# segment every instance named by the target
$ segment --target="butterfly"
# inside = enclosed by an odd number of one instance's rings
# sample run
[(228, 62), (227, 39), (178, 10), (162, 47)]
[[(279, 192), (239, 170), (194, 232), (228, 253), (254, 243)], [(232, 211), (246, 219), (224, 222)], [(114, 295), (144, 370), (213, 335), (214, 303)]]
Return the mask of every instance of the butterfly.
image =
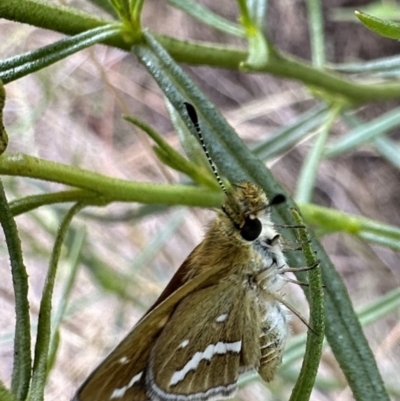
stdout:
[(238, 389), (238, 380), (244, 373), (257, 372), (265, 382), (271, 381), (280, 363), (289, 332), (288, 323), (288, 309), (295, 311), (283, 298), (282, 289), (287, 280), (283, 274), (294, 270), (287, 265), (282, 249), (281, 237), (275, 228), (270, 215), (271, 206), (280, 203), (285, 199), (279, 194), (270, 202), (265, 193), (258, 185), (246, 181), (235, 184), (228, 190), (224, 186), (208, 153), (203, 140), (196, 112), (192, 105), (184, 103), (219, 183), (225, 194), (225, 200), (215, 219), (211, 224), (203, 240), (186, 259), (157, 300), (126, 337), (92, 373), (78, 390), (73, 401), (203, 401), (232, 398)]

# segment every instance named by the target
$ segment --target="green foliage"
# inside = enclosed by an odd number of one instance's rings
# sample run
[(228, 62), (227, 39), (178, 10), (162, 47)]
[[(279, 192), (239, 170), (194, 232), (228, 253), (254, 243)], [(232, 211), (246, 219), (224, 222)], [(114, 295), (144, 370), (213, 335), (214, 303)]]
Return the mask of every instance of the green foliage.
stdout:
[(367, 28), (376, 33), (382, 36), (387, 38), (399, 40), (400, 38), (400, 23), (393, 22), (388, 20), (384, 20), (365, 13), (359, 11), (355, 11), (356, 16)]
[(306, 260), (307, 266), (313, 267), (308, 274), (310, 311), (310, 320), (313, 330), (308, 332), (305, 352), (301, 370), (300, 369), (299, 377), (293, 390), (290, 401), (309, 399), (315, 383), (323, 347), (326, 317), (325, 316), (324, 299), (323, 284), (321, 272), (318, 268), (318, 262), (315, 254), (312, 248), (310, 238), (306, 229), (305, 224), (300, 214), (296, 209), (292, 209), (292, 213), (295, 221), (300, 227), (304, 227), (298, 229), (298, 235)]
[[(182, 102), (189, 101), (196, 107), (211, 156), (224, 176), (232, 182), (244, 179), (259, 183), (269, 195), (285, 192), (262, 162), (282, 154), (294, 146), (312, 130), (319, 127), (319, 133), (302, 166), (296, 197), (306, 222), (313, 225), (321, 235), (332, 232), (347, 233), (360, 240), (399, 250), (400, 230), (377, 221), (344, 213), (311, 204), (318, 170), (324, 159), (341, 156), (365, 143), (370, 144), (398, 169), (397, 149), (386, 133), (400, 125), (399, 110), (395, 108), (366, 123), (349, 115), (350, 111), (374, 101), (397, 99), (400, 95), (398, 58), (327, 67), (320, 2), (308, 1), (308, 10), (312, 49), (312, 63), (297, 59), (279, 50), (264, 33), (267, 2), (238, 0), (238, 23), (233, 23), (193, 1), (167, 0), (170, 4), (209, 27), (230, 35), (246, 39), (247, 46), (239, 47), (179, 39), (143, 29), (141, 21), (144, 0), (112, 0), (109, 4), (99, 0), (93, 2), (114, 17), (108, 20), (74, 9), (31, 0), (1, 0), (0, 17), (71, 35), (64, 39), (39, 49), (0, 61), (0, 78), (6, 84), (39, 71), (97, 43), (101, 43), (131, 52), (152, 77), (166, 98), (172, 122), (188, 150), (188, 159), (181, 155), (154, 128), (134, 117), (124, 118), (144, 131), (156, 144), (154, 151), (161, 162), (185, 176), (194, 185), (142, 183), (114, 178), (73, 166), (41, 159), (32, 155), (7, 152), (7, 135), (0, 120), (0, 173), (10, 179), (25, 177), (69, 186), (68, 190), (25, 196), (9, 202), (0, 181), (0, 216), (10, 257), (14, 288), (16, 320), (11, 391), (0, 383), (0, 400), (43, 400), (47, 378), (61, 345), (60, 328), (75, 280), (82, 239), (68, 249), (76, 249), (66, 281), (63, 300), (58, 307), (52, 324), (52, 297), (63, 244), (74, 215), (85, 206), (101, 207), (116, 202), (139, 202), (147, 205), (132, 218), (157, 213), (159, 204), (216, 207), (220, 204), (222, 197), (209, 170), (205, 168), (182, 123), (192, 128)], [(315, 262), (313, 251), (317, 251), (321, 267), (310, 274), (310, 291), (305, 291), (311, 306), (312, 324), (319, 335), (307, 339), (307, 351), (300, 377), (291, 399), (308, 400), (313, 387), (325, 335), (357, 401), (385, 400), (389, 398), (375, 361), (343, 282), (317, 239), (313, 238), (303, 248), (308, 266)], [(276, 131), (273, 137), (249, 150), (221, 114), (179, 66), (181, 62), (194, 65), (227, 68), (245, 73), (249, 71), (297, 80), (312, 90), (317, 105), (286, 126)], [(20, 236), (13, 217), (44, 207), (68, 202), (75, 204), (65, 216), (54, 239), (54, 245), (41, 300), (34, 359), (31, 361), (31, 323), (29, 313), (27, 269), (24, 264)], [(138, 299), (126, 290), (127, 275), (110, 271), (100, 257), (82, 254), (80, 258), (92, 275), (92, 280), (110, 292), (130, 300)], [(357, 12), (357, 17), (368, 27), (381, 35), (395, 39), (400, 39), (400, 25)], [(276, 220), (282, 225), (302, 224), (302, 217), (289, 211), (296, 206), (287, 194), (288, 204), (276, 208)], [(369, 312), (377, 320), (398, 306), (392, 293)], [(345, 75), (354, 72), (375, 75), (389, 73), (393, 76), (382, 83), (358, 82)], [(334, 123), (341, 120), (352, 126), (342, 138), (333, 143), (328, 140)], [(290, 265), (302, 265), (302, 256), (288, 255)], [(5, 94), (0, 92), (0, 118), (3, 110)], [(301, 242), (307, 243), (307, 233), (300, 227)], [(324, 286), (324, 301), (321, 292), (321, 275)], [(287, 239), (297, 239), (292, 232)]]

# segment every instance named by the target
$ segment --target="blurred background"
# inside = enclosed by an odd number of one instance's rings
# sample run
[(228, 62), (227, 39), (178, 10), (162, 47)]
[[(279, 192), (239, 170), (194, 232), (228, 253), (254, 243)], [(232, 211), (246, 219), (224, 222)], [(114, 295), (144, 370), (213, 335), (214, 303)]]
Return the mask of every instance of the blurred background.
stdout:
[[(54, 295), (55, 316), (63, 315), (60, 331), (57, 357), (49, 377), (46, 400), (68, 400), (93, 368), (114, 348), (157, 297), (182, 262), (201, 239), (208, 222), (213, 218), (213, 211), (182, 207), (158, 210), (147, 210), (136, 204), (115, 204), (102, 208), (85, 209), (73, 222), (64, 248)], [(6, 85), (7, 99), (4, 117), (10, 140), (8, 152), (21, 152), (46, 159), (74, 165), (110, 176), (137, 181), (164, 183), (180, 183), (184, 178), (158, 161), (152, 150), (152, 142), (145, 134), (122, 119), (120, 114), (130, 114), (150, 124), (176, 149), (181, 149), (169, 118), (161, 91), (134, 56), (116, 49), (96, 45), (36, 73)], [(303, 83), (264, 74), (246, 74), (234, 71), (183, 65), (184, 69), (216, 105), (250, 147), (268, 139), (278, 128), (289, 124), (316, 102)], [(366, 144), (345, 155), (325, 160), (320, 167), (313, 202), (396, 226), (400, 226), (400, 172)], [(400, 258), (398, 253), (339, 233), (325, 236), (322, 241), (348, 288), (356, 308), (363, 307), (400, 284)], [(332, 63), (342, 63), (386, 57), (399, 54), (398, 42), (380, 37), (358, 24), (352, 16), (353, 10), (369, 3), (365, 1), (325, 0), (323, 4), (327, 58)], [(41, 294), (56, 230), (66, 210), (66, 206), (51, 206), (17, 217), (30, 284), (31, 317), (36, 322)], [(305, 59), (311, 59), (306, 8), (304, 1), (276, 0), (269, 2), (267, 28), (269, 37), (277, 48)], [(142, 25), (156, 32), (183, 38), (245, 46), (245, 42), (207, 27), (161, 0), (148, 0), (144, 6)], [(365, 327), (366, 334), (393, 399), (400, 399), (400, 310)], [(2, 237), (0, 246), (0, 379), (9, 386), (13, 360), (14, 299), (7, 251)], [(0, 55), (5, 58), (55, 42), (64, 36), (25, 25), (0, 20)], [(351, 400), (352, 396), (333, 357), (327, 347), (321, 363), (318, 385), (312, 396), (313, 400)], [(286, 367), (268, 388), (255, 380), (239, 393), (238, 398), (257, 401), (267, 399), (284, 400), (288, 398), (301, 363), (300, 358)], [(296, 186), (299, 170), (311, 145), (305, 140), (290, 151), (267, 163), (278, 180), (292, 193)], [(3, 177), (9, 200), (36, 193), (62, 189), (57, 185), (23, 178)], [(200, 2), (231, 21), (235, 21), (238, 14), (236, 1)], [(397, 102), (392, 101), (364, 106), (357, 114), (368, 121), (391, 109)], [(306, 316), (309, 310), (300, 288), (289, 283), (286, 295)], [(106, 17), (103, 12), (83, 0), (58, 2)], [(337, 122), (330, 135), (339, 137), (350, 128)], [(293, 317), (292, 335), (306, 331), (304, 325)], [(400, 127), (391, 133), (393, 139), (400, 139)]]

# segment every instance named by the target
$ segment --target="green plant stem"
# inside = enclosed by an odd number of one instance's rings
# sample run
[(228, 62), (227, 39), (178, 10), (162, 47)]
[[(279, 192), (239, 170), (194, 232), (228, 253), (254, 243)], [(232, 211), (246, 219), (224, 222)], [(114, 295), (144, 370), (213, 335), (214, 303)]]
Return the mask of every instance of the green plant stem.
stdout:
[(29, 196), (19, 199), (14, 200), (9, 204), (11, 212), (14, 217), (21, 214), (28, 212), (42, 206), (58, 203), (75, 202), (83, 202), (91, 204), (96, 203), (96, 199), (98, 198), (98, 194), (93, 192), (82, 190), (69, 190)]
[(118, 19), (118, 15), (117, 13), (111, 4), (112, 3), (108, 0), (90, 0), (88, 1), (104, 11), (109, 14), (116, 19)]
[[(301, 204), (299, 207), (307, 222), (330, 232), (337, 231), (342, 231), (366, 240), (390, 247), (396, 250), (400, 250), (400, 229), (395, 227), (358, 216), (354, 216), (335, 210), (311, 204)], [(75, 202), (84, 202), (90, 204), (97, 204), (99, 195), (94, 192), (82, 190), (68, 190), (53, 193), (34, 195), (12, 201), (9, 205), (12, 215), (16, 216), (42, 206), (58, 203)], [(141, 212), (135, 213), (122, 216), (118, 221), (141, 217)], [(153, 213), (155, 206), (150, 204), (142, 207), (148, 209)], [(96, 218), (109, 221), (107, 216), (97, 216)], [(211, 206), (217, 206), (220, 204), (216, 203)], [(161, 206), (163, 211), (166, 206)]]
[[(52, 327), (51, 338), (49, 347), (48, 366), (48, 374), (54, 366), (56, 359), (59, 344), (60, 344), (59, 340), (61, 336), (60, 331), (60, 327), (66, 312), (68, 303), (76, 280), (77, 274), (81, 265), (81, 255), (86, 237), (86, 227), (82, 224), (77, 230), (73, 230), (73, 238), (72, 243), (68, 248), (68, 258), (66, 261), (63, 271), (65, 283), (63, 283), (63, 291), (58, 304), (53, 314), (52, 321)], [(68, 236), (66, 241), (68, 244)]]
[(51, 324), (52, 298), (57, 270), (63, 243), (65, 236), (73, 218), (86, 204), (77, 203), (71, 208), (65, 216), (58, 231), (54, 245), (40, 305), (34, 363), (33, 367), (32, 382), (29, 397), (29, 401), (43, 401), (44, 393), (48, 370), (48, 362), (49, 350), (51, 339)]
[(222, 199), (222, 194), (218, 191), (207, 190), (203, 187), (193, 187), (181, 185), (157, 184), (137, 182), (108, 177), (103, 175), (74, 167), (21, 154), (9, 154), (0, 156), (0, 174), (16, 176), (22, 176), (60, 183), (93, 192), (98, 196), (91, 198), (93, 205), (104, 205), (112, 201), (149, 203), (154, 204), (181, 205), (205, 207), (211, 207), (220, 206)]
[(0, 400), (3, 401), (18, 401), (14, 396), (5, 386), (1, 381), (0, 384)]
[(239, 25), (228, 20), (222, 17), (218, 14), (211, 11), (196, 0), (167, 0), (167, 2), (176, 8), (180, 9), (188, 15), (196, 19), (202, 23), (210, 26), (216, 29), (229, 34), (241, 37), (245, 37), (244, 31)]
[(323, 207), (311, 204), (301, 204), (299, 207), (307, 222), (323, 229), (328, 232), (333, 232), (338, 231), (345, 232), (371, 242), (373, 242), (393, 248), (395, 250), (400, 250), (400, 230), (399, 228), (359, 216), (350, 215), (337, 210)]
[(400, 39), (400, 23), (375, 17), (371, 15), (356, 10), (354, 13), (359, 20), (369, 29), (381, 36), (393, 39), (398, 40)]
[(300, 171), (295, 198), (297, 203), (304, 203), (309, 202), (312, 198), (314, 188), (317, 177), (319, 165), (322, 159), (325, 145), (327, 139), (331, 128), (340, 112), (342, 108), (342, 104), (332, 105), (330, 112), (322, 126), (320, 131), (309, 153), (308, 153)]
[[(308, 272), (310, 310), (310, 324), (315, 332), (308, 331), (306, 349), (299, 376), (291, 395), (290, 401), (299, 401), (308, 400), (311, 394), (315, 382), (322, 353), (324, 339), (325, 323), (324, 294), (320, 266)], [(304, 254), (306, 260), (307, 266), (313, 266), (317, 263), (317, 259), (312, 248), (306, 228), (301, 228), (297, 230)], [(299, 213), (296, 209), (292, 209), (292, 213), (297, 225), (306, 227)]]
[(131, 4), (131, 11), (132, 17), (140, 27), (140, 21), (141, 13), (143, 8), (144, 0), (134, 0)]
[[(383, 295), (366, 305), (357, 310), (357, 315), (362, 326), (365, 327), (394, 312), (397, 311), (400, 306), (400, 288), (394, 288), (394, 289)], [(285, 351), (284, 361), (283, 362), (279, 369), (283, 371), (287, 370), (300, 359), (304, 356), (304, 346), (306, 342), (306, 333), (302, 333), (291, 339)], [(328, 344), (324, 341), (323, 347), (326, 348)]]
[(170, 160), (170, 166), (175, 169), (186, 174), (196, 182), (212, 189), (219, 190), (218, 184), (212, 174), (206, 175), (202, 169), (202, 168), (191, 161), (186, 159), (166, 142), (152, 127), (136, 118), (131, 116), (123, 116), (123, 118), (140, 128), (152, 138), (163, 152)]
[(84, 32), (80, 34), (68, 37), (61, 40), (50, 45), (42, 47), (35, 51), (24, 53), (6, 60), (0, 63), (0, 77), (5, 84), (24, 76), (40, 70), (65, 58), (83, 49), (91, 46), (103, 40), (120, 34), (121, 30), (121, 26), (117, 25), (110, 26), (106, 25), (104, 26), (95, 28)]
[(250, 17), (255, 25), (256, 26), (257, 26), (260, 32), (265, 32), (266, 18), (267, 9), (268, 5), (268, 0), (254, 0), (256, 1), (252, 1), (248, 2), (248, 5)]
[(237, 2), (240, 12), (240, 21), (243, 27), (248, 31), (252, 29), (253, 24), (249, 14), (248, 8), (246, 0), (237, 0)]
[(12, 274), (15, 298), (15, 306), (16, 320), (14, 346), (14, 363), (12, 377), (12, 392), (18, 400), (24, 400), (27, 394), (31, 377), (31, 352), (30, 323), (28, 293), (28, 275), (23, 261), (21, 243), (19, 238), (16, 224), (9, 207), (1, 180), (0, 181), (0, 220), (4, 233), (9, 254)]
[(307, 7), (309, 24), (310, 37), (311, 41), (312, 61), (314, 66), (319, 69), (323, 68), (325, 61), (324, 33), (324, 25), (322, 11), (322, 7), (321, 0), (306, 0)]
[[(374, 101), (397, 98), (400, 96), (400, 87), (398, 83), (388, 84), (362, 85), (342, 78), (339, 74), (318, 70), (303, 61), (276, 51), (270, 51), (267, 64), (252, 71), (259, 72), (266, 72), (281, 77), (299, 80), (305, 84), (325, 91), (332, 95), (344, 97), (348, 101), (360, 104)], [(98, 19), (89, 14), (80, 12), (75, 9), (32, 0), (0, 0), (0, 17), (14, 21), (25, 23), (70, 35), (76, 34), (95, 27), (115, 22), (116, 21)], [(182, 41), (166, 36), (156, 35), (157, 39), (176, 61), (197, 65), (203, 65), (238, 70), (241, 63), (247, 60), (248, 54), (245, 49), (187, 41)], [(128, 51), (132, 44), (124, 41), (123, 34), (103, 42)]]

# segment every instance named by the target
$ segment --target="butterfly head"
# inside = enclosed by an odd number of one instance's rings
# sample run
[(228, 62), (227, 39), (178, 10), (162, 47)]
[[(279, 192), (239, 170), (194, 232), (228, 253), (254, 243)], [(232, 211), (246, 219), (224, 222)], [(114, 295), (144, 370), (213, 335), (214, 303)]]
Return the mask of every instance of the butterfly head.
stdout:
[(226, 199), (222, 207), (222, 211), (226, 222), (234, 234), (240, 241), (251, 242), (259, 238), (263, 230), (263, 223), (270, 222), (269, 208), (270, 204), (264, 191), (258, 185), (248, 182), (242, 182), (234, 185), (232, 189), (227, 194)]

